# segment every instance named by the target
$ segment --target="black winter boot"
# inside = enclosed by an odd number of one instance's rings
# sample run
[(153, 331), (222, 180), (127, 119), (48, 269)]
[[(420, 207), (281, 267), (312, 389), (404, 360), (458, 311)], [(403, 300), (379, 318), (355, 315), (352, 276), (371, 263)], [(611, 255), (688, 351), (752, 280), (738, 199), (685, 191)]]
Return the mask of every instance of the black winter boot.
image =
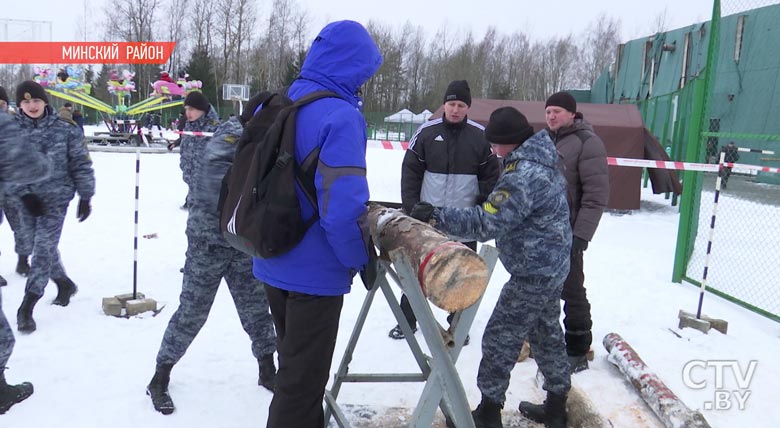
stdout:
[(566, 407), (567, 395), (560, 395), (548, 392), (547, 398), (543, 404), (534, 404), (524, 401), (520, 403), (519, 410), (526, 418), (538, 423), (543, 423), (546, 428), (566, 428), (567, 424), (567, 418)]
[(481, 402), (473, 412), (472, 410), (472, 415), (476, 428), (503, 428), (501, 416), (502, 405), (488, 399), (483, 396)]
[(58, 289), (58, 293), (52, 304), (62, 306), (68, 306), (70, 302), (71, 297), (77, 293), (78, 289), (71, 279), (67, 277), (62, 278), (57, 278), (53, 279)]
[(264, 355), (258, 360), (259, 368), (259, 376), (258, 385), (262, 386), (272, 392), (275, 392), (275, 384), (276, 370), (273, 353)]
[(22, 401), (32, 395), (33, 391), (33, 385), (27, 381), (17, 385), (7, 385), (4, 375), (4, 368), (0, 368), (0, 414), (5, 414), (13, 405)]
[(22, 276), (27, 277), (30, 270), (30, 266), (28, 262), (28, 255), (18, 255), (18, 261), (16, 267), (16, 272)]
[(5, 286), (7, 285), (7, 281), (4, 277), (0, 276), (0, 287)]
[(170, 379), (170, 375), (173, 365), (169, 364), (164, 365), (158, 366), (152, 379), (147, 387), (146, 393), (151, 397), (155, 410), (165, 415), (171, 414), (176, 409), (168, 391), (168, 387)]
[(20, 333), (31, 333), (35, 331), (37, 327), (33, 317), (33, 309), (40, 297), (28, 292), (26, 293), (20, 306), (17, 312), (17, 328)]

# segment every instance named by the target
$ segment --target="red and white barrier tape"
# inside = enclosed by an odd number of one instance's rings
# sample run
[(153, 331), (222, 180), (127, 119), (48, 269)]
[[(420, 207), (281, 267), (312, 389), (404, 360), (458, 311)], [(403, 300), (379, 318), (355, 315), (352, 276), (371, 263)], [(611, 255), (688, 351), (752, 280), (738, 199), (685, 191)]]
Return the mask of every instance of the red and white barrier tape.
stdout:
[(214, 133), (212, 132), (189, 131), (174, 131), (174, 133), (182, 135), (197, 136), (206, 137), (210, 137), (214, 135)]

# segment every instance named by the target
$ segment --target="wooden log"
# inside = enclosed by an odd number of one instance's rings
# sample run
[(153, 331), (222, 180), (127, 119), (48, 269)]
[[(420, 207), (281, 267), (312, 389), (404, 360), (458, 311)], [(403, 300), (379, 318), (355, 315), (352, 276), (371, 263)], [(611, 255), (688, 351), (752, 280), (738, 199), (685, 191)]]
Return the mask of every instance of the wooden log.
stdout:
[(667, 428), (711, 428), (701, 413), (689, 409), (663, 382), (655, 373), (651, 372), (645, 363), (632, 347), (619, 335), (615, 333), (610, 333), (604, 337), (603, 344), (609, 353), (608, 360), (617, 366), (638, 391), (640, 395)]
[(462, 310), (474, 304), (483, 294), (489, 281), (488, 267), (481, 257), (461, 243), (449, 240), (447, 235), (424, 223), (403, 214), (400, 210), (388, 208), (377, 204), (370, 204), (368, 214), (371, 235), (375, 244), (385, 256), (392, 251), (401, 250), (406, 253), (417, 276), (424, 295), (436, 306), (449, 312)]

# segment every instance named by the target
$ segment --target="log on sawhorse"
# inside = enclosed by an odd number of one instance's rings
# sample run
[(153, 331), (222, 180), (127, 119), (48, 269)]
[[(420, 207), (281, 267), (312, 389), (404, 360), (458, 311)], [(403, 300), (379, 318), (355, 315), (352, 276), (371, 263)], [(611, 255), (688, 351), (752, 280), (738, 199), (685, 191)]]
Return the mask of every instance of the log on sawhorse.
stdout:
[[(392, 251), (390, 255), (393, 265), (382, 259), (377, 281), (373, 289), (367, 293), (331, 388), (325, 394), (325, 425), (333, 418), (340, 428), (352, 428), (337, 400), (342, 383), (379, 383), (424, 382), (425, 386), (408, 424), (412, 428), (432, 427), (436, 412), (439, 407), (457, 428), (474, 428), (468, 401), (455, 365), (477, 312), (481, 299), (462, 311), (456, 311), (449, 330), (443, 329), (436, 320), (404, 251)], [(419, 368), (420, 373), (349, 373), (349, 364), (352, 360), (355, 348), (377, 291), (381, 290), (405, 336), (406, 341)], [(431, 355), (425, 355), (402, 311), (387, 279), (388, 275), (399, 285), (407, 297), (418, 320), (418, 324)], [(485, 261), (491, 275), (498, 258), (498, 252), (493, 246), (482, 245), (480, 254)]]

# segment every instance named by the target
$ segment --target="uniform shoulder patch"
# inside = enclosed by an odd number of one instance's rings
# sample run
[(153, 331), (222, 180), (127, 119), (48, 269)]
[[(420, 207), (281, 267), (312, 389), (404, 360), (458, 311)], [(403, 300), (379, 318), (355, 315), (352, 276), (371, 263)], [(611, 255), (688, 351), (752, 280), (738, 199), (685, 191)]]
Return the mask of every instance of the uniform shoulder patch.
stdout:
[(234, 144), (238, 141), (240, 137), (238, 136), (233, 135), (229, 135), (224, 138), (224, 141), (229, 144)]
[(518, 165), (519, 161), (514, 161), (505, 165), (504, 171), (506, 172), (510, 172), (516, 170)]
[(509, 199), (510, 195), (509, 191), (503, 190), (498, 190), (491, 193), (488, 198), (486, 202), (483, 203), (483, 208), (487, 213), (492, 214), (496, 214), (499, 210), (502, 205)]

